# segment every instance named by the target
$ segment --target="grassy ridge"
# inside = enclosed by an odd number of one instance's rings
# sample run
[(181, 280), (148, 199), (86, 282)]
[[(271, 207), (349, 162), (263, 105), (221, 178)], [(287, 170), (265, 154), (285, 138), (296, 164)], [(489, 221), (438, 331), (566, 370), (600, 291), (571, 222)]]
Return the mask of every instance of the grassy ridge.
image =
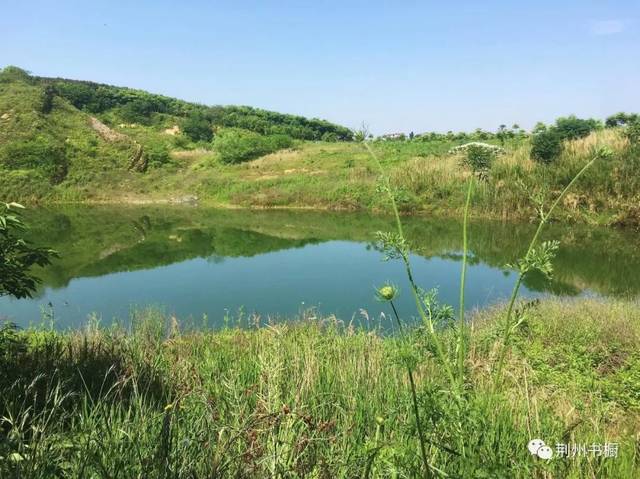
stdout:
[[(632, 478), (640, 471), (637, 447), (640, 405), (640, 310), (637, 303), (582, 301), (576, 302), (547, 301), (530, 306), (523, 324), (516, 334), (503, 385), (495, 391), (487, 372), (494, 362), (500, 310), (479, 311), (472, 322), (475, 333), (464, 363), (470, 378), (464, 402), (458, 403), (442, 392), (443, 372), (431, 356), (432, 345), (420, 329), (414, 330), (408, 343), (362, 330), (357, 332), (331, 319), (304, 318), (298, 322), (248, 330), (232, 328), (217, 332), (180, 331), (176, 318), (165, 318), (152, 311), (137, 312), (132, 321), (132, 334), (90, 325), (86, 330), (66, 333), (4, 330), (0, 336), (3, 345), (1, 414), (0, 473), (9, 477), (115, 477), (120, 470), (133, 477), (414, 477), (421, 468), (402, 358), (414, 357), (418, 395), (429, 444), (428, 454), (431, 465), (452, 477)], [(618, 458), (556, 458), (547, 463), (530, 457), (525, 444), (535, 436), (549, 443), (619, 443)], [(440, 335), (445, 344), (453, 339), (445, 329)], [(464, 437), (464, 450), (459, 450), (459, 437)]]
[[(106, 194), (93, 193), (93, 199), (100, 201), (143, 201), (148, 199), (165, 200), (172, 194), (195, 194), (204, 202), (219, 206), (232, 205), (270, 208), (287, 207), (381, 211), (386, 209), (386, 198), (378, 193), (379, 181), (378, 169), (361, 144), (353, 143), (305, 143), (252, 161), (236, 165), (221, 165), (210, 152), (173, 152), (174, 156), (181, 166), (174, 174), (166, 175), (157, 170), (126, 182), (127, 190), (119, 194), (118, 178), (112, 177)], [(570, 142), (558, 161), (550, 165), (539, 165), (529, 159), (529, 140), (525, 138), (512, 141), (505, 146), (506, 154), (498, 157), (487, 180), (473, 193), (474, 216), (502, 219), (526, 219), (536, 216), (534, 199), (554, 197), (589, 159), (596, 148), (606, 145), (614, 151), (613, 157), (597, 164), (560, 206), (562, 216), (569, 220), (608, 224), (638, 224), (640, 153), (638, 147), (631, 147), (619, 131), (608, 129), (593, 133), (587, 138)], [(373, 146), (397, 191), (400, 210), (408, 213), (459, 214), (463, 207), (468, 170), (461, 166), (461, 156), (446, 153), (456, 142), (375, 142)]]
[[(351, 130), (326, 121), (279, 113), (243, 106), (206, 106), (133, 89), (67, 79), (35, 77), (16, 67), (0, 68), (0, 171), (3, 181), (0, 199), (76, 201), (93, 196), (96, 188), (104, 194), (112, 175), (121, 182), (132, 179), (150, 169), (162, 169), (162, 176), (170, 175), (180, 166), (169, 157), (172, 151), (202, 149), (212, 151), (214, 131), (221, 142), (235, 133), (249, 137), (256, 151), (244, 151), (240, 159), (250, 158), (290, 146), (294, 140), (350, 140)], [(222, 161), (238, 161), (229, 151), (230, 141), (226, 141), (227, 154)]]

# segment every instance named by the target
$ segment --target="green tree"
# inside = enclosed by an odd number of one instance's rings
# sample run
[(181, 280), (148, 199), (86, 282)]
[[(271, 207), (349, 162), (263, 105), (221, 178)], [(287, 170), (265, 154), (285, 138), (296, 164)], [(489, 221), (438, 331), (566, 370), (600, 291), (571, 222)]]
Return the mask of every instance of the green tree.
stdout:
[(629, 140), (632, 145), (636, 145), (640, 144), (640, 118), (638, 118), (628, 125), (625, 134)]
[(584, 119), (578, 118), (574, 115), (566, 117), (557, 118), (555, 125), (557, 132), (563, 140), (572, 140), (582, 138), (588, 136), (593, 131), (600, 127), (598, 120), (592, 119)]
[(289, 148), (292, 144), (291, 138), (285, 135), (276, 135), (264, 136), (250, 131), (233, 128), (231, 129), (222, 129), (216, 136), (214, 142), (214, 148), (218, 155), (219, 160), (223, 163), (238, 163), (251, 160), (259, 157), (285, 148)]
[(505, 124), (501, 124), (496, 134), (496, 136), (499, 140), (502, 145), (504, 145), (507, 135), (507, 128)]
[(539, 132), (532, 137), (531, 144), (531, 158), (539, 163), (548, 164), (556, 160), (560, 155), (562, 151), (562, 138), (558, 131), (555, 127), (551, 127)]
[(547, 129), (547, 126), (542, 122), (537, 122), (533, 128), (532, 130), (532, 134), (537, 134), (543, 132)]
[(46, 114), (50, 113), (53, 108), (53, 100), (56, 93), (55, 87), (51, 84), (47, 83), (43, 88), (41, 99), (42, 103), (40, 109), (41, 113)]
[(164, 108), (159, 102), (155, 101), (151, 95), (147, 95), (146, 97), (137, 98), (127, 103), (121, 108), (120, 113), (121, 118), (126, 122), (135, 123), (146, 125), (150, 124), (152, 114), (158, 112), (163, 112)]
[(208, 142), (212, 140), (213, 136), (213, 131), (210, 123), (202, 113), (196, 112), (187, 117), (182, 126), (182, 130), (184, 134), (194, 141), (204, 141)]
[(624, 126), (633, 123), (640, 118), (639, 114), (631, 113), (619, 112), (606, 118), (605, 123), (605, 127), (615, 127)]
[(4, 83), (5, 82), (21, 81), (31, 83), (32, 79), (31, 75), (27, 71), (15, 66), (7, 66), (0, 70), (0, 82)]
[(470, 144), (466, 149), (465, 163), (478, 175), (483, 176), (488, 173), (496, 157), (496, 149), (491, 147), (479, 144)]
[(19, 211), (24, 208), (16, 203), (0, 203), (0, 296), (9, 295), (18, 298), (31, 297), (37, 286), (39, 279), (31, 273), (31, 267), (48, 265), (53, 257), (57, 256), (56, 252), (47, 248), (34, 247), (22, 237), (26, 228)]

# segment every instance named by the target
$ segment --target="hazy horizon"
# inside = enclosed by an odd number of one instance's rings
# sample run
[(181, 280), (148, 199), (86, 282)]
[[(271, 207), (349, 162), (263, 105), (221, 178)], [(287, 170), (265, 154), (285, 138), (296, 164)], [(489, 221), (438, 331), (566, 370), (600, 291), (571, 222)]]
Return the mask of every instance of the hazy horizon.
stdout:
[(17, 65), (36, 75), (62, 77), (125, 86), (206, 104), (237, 104), (325, 119), (353, 128), (365, 121), (374, 133), (494, 129), (501, 123), (531, 128), (535, 123), (570, 114), (602, 118), (618, 111), (640, 111), (640, 35), (638, 29), (640, 4), (629, 2), (570, 1), (559, 5), (545, 0), (532, 5), (502, 5), (498, 2), (421, 5), (417, 2), (399, 2), (390, 7), (381, 2), (350, 2), (348, 6), (330, 0), (303, 6), (296, 2), (193, 2), (176, 7), (165, 1), (144, 1), (122, 7), (108, 2), (15, 2), (5, 6), (0, 26), (11, 41), (0, 44), (0, 66)]

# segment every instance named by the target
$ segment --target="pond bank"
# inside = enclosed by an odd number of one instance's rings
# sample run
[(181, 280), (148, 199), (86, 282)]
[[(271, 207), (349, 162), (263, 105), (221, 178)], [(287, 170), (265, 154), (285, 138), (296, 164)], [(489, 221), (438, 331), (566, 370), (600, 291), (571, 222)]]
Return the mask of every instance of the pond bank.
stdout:
[[(0, 355), (2, 366), (0, 417), (15, 418), (2, 426), (12, 440), (0, 440), (0, 463), (0, 474), (12, 477), (31, 471), (47, 471), (33, 476), (115, 474), (117, 470), (148, 477), (168, 468), (178, 477), (268, 477), (274, 470), (298, 476), (361, 477), (367, 469), (372, 477), (385, 477), (393, 472), (414, 477), (421, 467), (402, 357), (415, 357), (417, 386), (431, 465), (456, 478), (482, 473), (491, 477), (588, 477), (611, 478), (636, 477), (639, 470), (635, 442), (640, 429), (640, 304), (627, 301), (542, 301), (530, 308), (516, 334), (503, 385), (492, 390), (496, 334), (500, 329), (501, 309), (483, 310), (474, 316), (471, 344), (466, 361), (468, 387), (463, 402), (452, 401), (441, 366), (431, 357), (429, 342), (417, 329), (408, 343), (353, 329), (336, 320), (312, 318), (250, 330), (228, 329), (216, 332), (181, 332), (179, 319), (140, 313), (132, 334), (93, 326), (67, 333), (3, 330), (0, 343), (8, 354)], [(525, 444), (536, 436), (555, 447), (556, 443), (615, 443), (619, 449), (615, 458), (589, 456), (541, 461), (531, 457)], [(448, 350), (454, 346), (445, 330), (441, 337)]]

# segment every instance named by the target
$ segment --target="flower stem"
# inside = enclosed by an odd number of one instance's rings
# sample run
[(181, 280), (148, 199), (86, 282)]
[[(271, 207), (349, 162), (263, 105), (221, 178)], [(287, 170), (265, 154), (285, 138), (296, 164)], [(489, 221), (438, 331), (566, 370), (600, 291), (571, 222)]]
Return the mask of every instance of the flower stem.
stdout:
[[(503, 340), (498, 359), (494, 380), (494, 386), (498, 385), (500, 381), (505, 358), (509, 345), (513, 327), (513, 310), (522, 282), (527, 271), (520, 271), (511, 295), (507, 310)], [(596, 155), (577, 173), (556, 199), (551, 206), (547, 213), (542, 212), (540, 222), (525, 254), (525, 258), (529, 256), (533, 251), (542, 230), (545, 225), (560, 201), (573, 185), (596, 160), (599, 157)]]
[(460, 385), (462, 387), (464, 383), (464, 368), (466, 332), (466, 326), (464, 317), (465, 311), (465, 306), (464, 302), (465, 296), (466, 272), (467, 263), (468, 247), (467, 231), (469, 210), (473, 187), (473, 177), (470, 177), (469, 182), (464, 212), (463, 227), (463, 254), (461, 271), (459, 301), (459, 325), (457, 350), (458, 354), (457, 359), (458, 372)]
[[(436, 332), (432, 319), (426, 315), (419, 295), (418, 288), (413, 278), (411, 265), (406, 251), (402, 251), (401, 255), (405, 266), (405, 270), (410, 284), (416, 307), (423, 322), (427, 324), (429, 333), (436, 349), (437, 355), (452, 385), (456, 383), (455, 377), (440, 340)], [(385, 174), (380, 161), (369, 145), (365, 143), (365, 146), (371, 156), (376, 162), (385, 183), (395, 218), (398, 234), (402, 238), (404, 239), (403, 229), (394, 195), (391, 190), (389, 179)]]
[[(426, 441), (420, 417), (416, 388), (412, 369), (410, 363), (406, 361), (406, 367), (409, 380), (416, 426), (418, 432), (422, 459), (425, 469), (425, 477), (431, 477), (431, 472), (429, 463), (427, 459), (426, 446)], [(404, 341), (404, 333), (403, 326), (393, 301), (389, 301), (398, 325), (402, 340)]]

